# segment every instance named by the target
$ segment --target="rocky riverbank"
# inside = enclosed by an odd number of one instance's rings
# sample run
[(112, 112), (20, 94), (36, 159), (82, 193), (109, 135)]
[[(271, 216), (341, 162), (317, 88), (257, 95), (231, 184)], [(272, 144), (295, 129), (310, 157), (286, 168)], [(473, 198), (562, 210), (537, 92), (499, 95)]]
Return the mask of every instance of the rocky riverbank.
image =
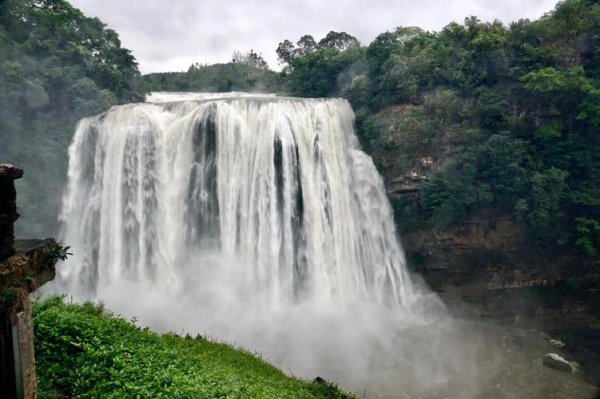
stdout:
[(508, 326), (523, 328), (535, 328), (565, 343), (560, 352), (568, 358), (579, 362), (583, 369), (582, 375), (589, 383), (600, 384), (600, 263), (598, 259), (578, 256), (572, 254), (543, 252), (529, 246), (519, 226), (508, 216), (495, 216), (491, 214), (480, 214), (472, 217), (466, 222), (441, 231), (427, 229), (406, 233), (402, 238), (410, 266), (434, 290), (439, 294), (453, 314), (470, 319), (486, 320)]

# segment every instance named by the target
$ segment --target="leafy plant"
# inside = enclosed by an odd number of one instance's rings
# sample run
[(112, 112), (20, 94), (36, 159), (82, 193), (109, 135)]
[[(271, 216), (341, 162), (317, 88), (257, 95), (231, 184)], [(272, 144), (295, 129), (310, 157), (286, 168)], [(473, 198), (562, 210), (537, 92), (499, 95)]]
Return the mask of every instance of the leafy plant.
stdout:
[(49, 259), (53, 260), (57, 260), (64, 261), (70, 256), (74, 254), (69, 252), (70, 247), (68, 246), (63, 246), (57, 245), (47, 250), (46, 255)]

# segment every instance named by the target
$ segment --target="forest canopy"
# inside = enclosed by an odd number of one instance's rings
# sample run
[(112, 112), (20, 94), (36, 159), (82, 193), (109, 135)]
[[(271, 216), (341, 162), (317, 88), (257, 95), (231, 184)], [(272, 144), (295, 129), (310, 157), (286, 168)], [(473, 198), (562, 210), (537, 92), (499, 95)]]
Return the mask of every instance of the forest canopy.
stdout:
[(17, 225), (22, 234), (33, 236), (50, 235), (56, 228), (60, 201), (66, 174), (67, 150), (73, 134), (75, 124), (81, 117), (94, 115), (107, 109), (112, 105), (144, 100), (137, 63), (129, 50), (122, 48), (117, 33), (107, 28), (99, 19), (87, 17), (64, 0), (5, 0), (0, 3), (0, 133), (0, 160), (24, 167), (26, 174), (19, 187), (21, 222)]

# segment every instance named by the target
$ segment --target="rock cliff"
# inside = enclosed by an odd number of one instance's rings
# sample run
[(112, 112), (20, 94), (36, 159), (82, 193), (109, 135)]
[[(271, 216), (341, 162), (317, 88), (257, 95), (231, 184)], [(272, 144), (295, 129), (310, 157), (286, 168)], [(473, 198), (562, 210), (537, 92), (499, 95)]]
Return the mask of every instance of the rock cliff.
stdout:
[(424, 115), (425, 107), (420, 105), (404, 105), (385, 109), (374, 117), (372, 123), (380, 134), (378, 141), (369, 142), (369, 151), (384, 178), (389, 198), (394, 208), (399, 233), (411, 268), (433, 289), (438, 292), (453, 313), (459, 316), (487, 320), (519, 327), (537, 328), (565, 340), (567, 349), (587, 368), (589, 379), (600, 383), (600, 259), (558, 249), (554, 250), (543, 249), (530, 240), (524, 226), (516, 222), (514, 211), (492, 208), (470, 213), (463, 222), (442, 227), (433, 225), (420, 206), (421, 192), (436, 169), (457, 156), (461, 143), (477, 141), (477, 127), (444, 121), (432, 124)]

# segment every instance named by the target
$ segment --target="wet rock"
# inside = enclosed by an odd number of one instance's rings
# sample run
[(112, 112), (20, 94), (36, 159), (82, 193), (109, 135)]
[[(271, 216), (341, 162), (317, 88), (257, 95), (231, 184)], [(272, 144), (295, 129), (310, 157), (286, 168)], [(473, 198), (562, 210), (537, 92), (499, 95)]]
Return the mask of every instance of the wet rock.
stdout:
[(543, 365), (558, 371), (564, 372), (568, 372), (572, 373), (576, 371), (576, 366), (559, 355), (554, 353), (549, 353), (544, 356), (543, 361)]
[(14, 244), (14, 223), (19, 217), (16, 204), (16, 192), (14, 182), (15, 179), (20, 179), (23, 175), (23, 170), (8, 164), (0, 164), (0, 260), (6, 259), (15, 253)]

